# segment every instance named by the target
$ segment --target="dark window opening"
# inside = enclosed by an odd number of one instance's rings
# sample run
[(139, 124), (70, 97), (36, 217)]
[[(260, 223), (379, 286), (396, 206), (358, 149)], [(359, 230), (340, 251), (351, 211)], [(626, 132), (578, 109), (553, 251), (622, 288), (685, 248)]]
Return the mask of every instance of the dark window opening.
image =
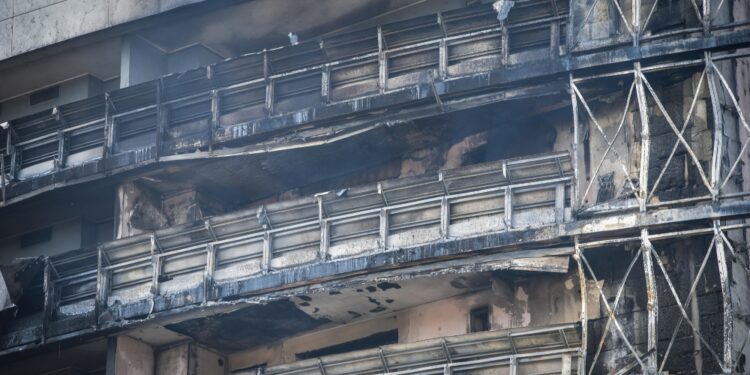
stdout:
[(470, 315), (470, 332), (482, 332), (490, 330), (490, 311), (489, 307), (485, 306), (485, 307), (478, 308), (471, 310)]
[(331, 346), (302, 353), (296, 353), (297, 360), (301, 360), (313, 358), (317, 358), (323, 356), (344, 353), (354, 351), (374, 348), (385, 345), (394, 344), (398, 342), (398, 330), (391, 330), (385, 332), (377, 333), (373, 335), (347, 342)]
[(52, 227), (47, 227), (20, 236), (20, 244), (21, 248), (25, 248), (33, 246), (39, 244), (51, 241), (52, 237)]
[(31, 93), (29, 98), (31, 106), (55, 99), (59, 98), (59, 86), (51, 86), (51, 87), (44, 89)]

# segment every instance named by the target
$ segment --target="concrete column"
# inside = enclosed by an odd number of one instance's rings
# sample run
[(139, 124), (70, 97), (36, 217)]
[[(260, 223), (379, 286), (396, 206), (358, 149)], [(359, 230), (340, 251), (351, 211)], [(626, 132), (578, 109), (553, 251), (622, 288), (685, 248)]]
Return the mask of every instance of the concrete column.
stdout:
[(172, 347), (159, 351), (156, 355), (156, 360), (155, 375), (223, 375), (227, 372), (225, 364), (227, 359), (222, 355), (193, 343), (187, 343)]
[(127, 336), (117, 336), (109, 339), (107, 357), (106, 375), (154, 375), (155, 360), (152, 348), (147, 344)]

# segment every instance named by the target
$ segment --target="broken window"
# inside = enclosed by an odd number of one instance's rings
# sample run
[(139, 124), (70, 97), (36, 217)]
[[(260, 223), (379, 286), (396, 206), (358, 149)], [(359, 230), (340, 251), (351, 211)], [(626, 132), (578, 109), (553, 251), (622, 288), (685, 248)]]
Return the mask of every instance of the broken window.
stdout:
[(488, 306), (477, 308), (471, 310), (469, 318), (470, 332), (481, 332), (490, 330), (490, 310)]

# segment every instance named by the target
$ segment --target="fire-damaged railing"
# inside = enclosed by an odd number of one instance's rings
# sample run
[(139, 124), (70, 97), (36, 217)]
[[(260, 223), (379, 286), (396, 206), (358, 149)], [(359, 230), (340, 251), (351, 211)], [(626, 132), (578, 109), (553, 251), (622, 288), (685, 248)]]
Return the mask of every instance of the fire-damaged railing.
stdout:
[(345, 101), (403, 88), (431, 80), (488, 71), (512, 63), (510, 55), (533, 53), (558, 56), (565, 37), (566, 1), (553, 6), (546, 0), (517, 1), (505, 26), (500, 24), (490, 5), (465, 8), (285, 47), (249, 54), (178, 74), (171, 74), (157, 80), (121, 89), (12, 121), (4, 149), (4, 169), (11, 180), (22, 180), (62, 170), (68, 167), (97, 162), (114, 155), (132, 153), (136, 162), (215, 146), (242, 136), (261, 134), (277, 130), (273, 125), (263, 126), (256, 121), (322, 104)]
[(412, 343), (387, 345), (378, 348), (326, 356), (287, 364), (268, 367), (262, 372), (267, 375), (382, 374), (435, 374), (446, 375), (474, 370), (488, 373), (529, 374), (555, 373), (568, 374), (574, 373), (580, 358), (581, 339), (577, 324), (562, 325), (485, 332), (427, 340)]
[[(306, 265), (359, 257), (453, 239), (517, 229), (524, 229), (564, 222), (570, 219), (572, 166), (569, 153), (553, 153), (444, 170), (437, 174), (384, 181), (376, 185), (344, 189), (307, 198), (269, 204), (258, 208), (210, 218), (198, 224), (169, 228), (105, 243), (95, 252), (68, 254), (49, 260), (45, 273), (44, 293), (38, 296), (44, 299), (44, 325), (32, 328), (46, 330), (50, 321), (65, 319), (93, 319), (106, 310), (112, 313), (115, 320), (223, 298), (236, 298), (238, 292), (231, 287), (234, 282)], [(119, 307), (140, 305), (147, 307), (123, 313)]]

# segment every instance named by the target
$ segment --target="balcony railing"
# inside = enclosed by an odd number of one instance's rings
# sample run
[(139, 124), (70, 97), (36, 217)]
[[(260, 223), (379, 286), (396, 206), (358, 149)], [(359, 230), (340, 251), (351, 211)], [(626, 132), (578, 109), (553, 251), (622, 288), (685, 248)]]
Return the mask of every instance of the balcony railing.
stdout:
[(581, 340), (577, 324), (569, 324), (543, 327), (493, 331), (434, 339), (411, 343), (387, 345), (378, 348), (326, 356), (267, 368), (263, 373), (269, 375), (309, 375), (390, 374), (394, 375), (419, 374), (432, 374), (447, 375), (455, 373), (462, 374), (472, 370), (482, 373), (547, 373), (570, 374), (576, 372), (577, 362), (580, 358)]
[[(242, 137), (269, 134), (280, 128), (273, 124), (261, 125), (262, 120), (322, 105), (348, 103), (340, 114), (335, 110), (318, 111), (317, 115), (333, 119), (369, 108), (357, 105), (359, 98), (393, 92), (449, 77), (466, 76), (515, 64), (522, 55), (544, 60), (558, 57), (565, 42), (566, 2), (553, 3), (536, 0), (517, 1), (505, 25), (501, 25), (490, 5), (470, 7), (285, 47), (249, 54), (178, 74), (167, 75), (157, 80), (117, 90), (12, 121), (5, 145), (0, 149), (6, 180), (3, 184), (49, 176), (73, 167), (100, 172), (165, 156), (213, 148)], [(38, 182), (30, 189), (79, 177), (76, 172)], [(20, 189), (7, 192), (10, 197), (26, 192)]]
[(67, 254), (50, 259), (45, 274), (45, 292), (38, 297), (45, 299), (45, 315), (50, 321), (70, 319), (92, 319), (105, 310), (110, 310), (116, 320), (222, 298), (238, 297), (232, 283), (297, 267), (359, 257), (459, 238), (466, 238), (490, 233), (544, 226), (569, 221), (572, 167), (569, 153), (553, 153), (444, 170), (437, 174), (384, 181), (376, 185), (350, 188), (301, 199), (270, 204), (253, 209), (210, 218), (193, 225), (170, 228), (105, 243), (95, 252)]

